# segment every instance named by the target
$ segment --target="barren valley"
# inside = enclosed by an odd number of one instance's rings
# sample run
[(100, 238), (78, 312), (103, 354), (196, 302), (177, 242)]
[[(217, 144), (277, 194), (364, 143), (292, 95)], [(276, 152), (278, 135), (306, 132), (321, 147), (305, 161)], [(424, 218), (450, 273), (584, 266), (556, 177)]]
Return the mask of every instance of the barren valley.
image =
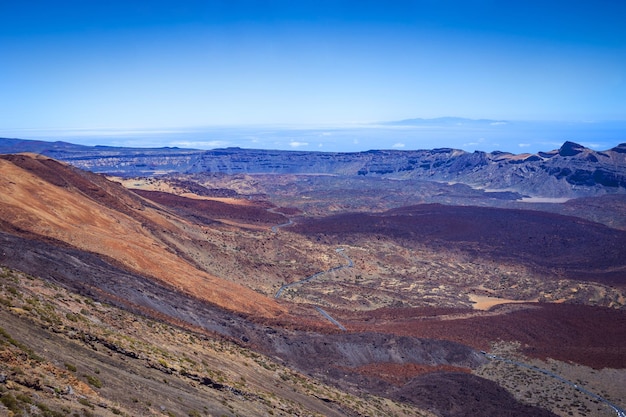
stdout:
[[(103, 177), (39, 155), (21, 154), (1, 157), (0, 236), (1, 291), (0, 410), (8, 415), (228, 415), (611, 416), (626, 405), (626, 197), (620, 192), (547, 203), (525, 202), (521, 191), (486, 191), (455, 182), (339, 175), (181, 173), (147, 177)], [(606, 399), (606, 404), (565, 383), (536, 371), (490, 358), (490, 353), (547, 370)]]

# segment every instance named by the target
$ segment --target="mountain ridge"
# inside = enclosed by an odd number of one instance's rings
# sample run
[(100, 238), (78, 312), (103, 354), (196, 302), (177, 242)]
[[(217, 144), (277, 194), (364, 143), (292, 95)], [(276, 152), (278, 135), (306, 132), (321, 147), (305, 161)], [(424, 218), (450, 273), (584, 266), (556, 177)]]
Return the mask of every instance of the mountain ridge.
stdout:
[(42, 141), (8, 140), (0, 138), (0, 153), (36, 152), (89, 171), (125, 177), (162, 175), (167, 173), (272, 174), (325, 174), (349, 176), (365, 176), (395, 179), (419, 179), (444, 182), (457, 182), (483, 189), (514, 191), (534, 197), (569, 198), (626, 192), (626, 142), (607, 150), (597, 151), (567, 140), (560, 148), (545, 152), (516, 154), (499, 151), (487, 152), (479, 151), (471, 152), (450, 148), (438, 148), (430, 150), (375, 150), (347, 153), (228, 148), (205, 150), (170, 148), (140, 148), (88, 147), (55, 142), (46, 147)]
[(472, 126), (492, 126), (505, 125), (511, 123), (511, 122), (504, 120), (482, 119), (474, 119), (458, 117), (439, 117), (435, 118), (414, 118), (392, 121), (382, 122), (383, 125), (398, 126), (428, 126), (432, 125), (441, 126), (441, 125), (448, 126), (465, 126), (463, 127)]

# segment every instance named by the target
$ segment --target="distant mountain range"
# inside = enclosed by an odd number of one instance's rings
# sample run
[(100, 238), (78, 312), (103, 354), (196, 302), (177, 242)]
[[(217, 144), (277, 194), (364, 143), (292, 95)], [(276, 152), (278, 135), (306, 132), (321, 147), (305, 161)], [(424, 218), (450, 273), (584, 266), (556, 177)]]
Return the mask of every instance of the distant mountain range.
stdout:
[[(51, 142), (14, 139), (0, 139), (0, 153), (35, 152), (93, 172), (122, 176), (148, 176), (172, 173), (275, 174), (324, 174), (354, 176), (374, 176), (393, 179), (418, 179), (459, 183), (490, 190), (513, 190), (530, 196), (553, 197), (577, 197), (626, 192), (626, 142), (605, 151), (595, 151), (573, 142), (565, 142), (559, 149), (533, 154), (515, 154), (504, 152), (470, 152), (449, 148), (426, 150), (376, 150), (349, 153), (267, 150), (232, 148), (204, 150), (173, 148), (126, 148), (99, 146), (85, 146), (62, 142)], [(445, 118), (446, 123), (458, 123), (467, 119)], [(475, 120), (474, 123), (507, 123), (487, 120)], [(393, 123), (415, 123), (423, 119), (412, 119)]]
[(407, 119), (396, 121), (392, 121), (381, 123), (385, 125), (396, 126), (466, 126), (464, 127), (473, 126), (497, 126), (510, 124), (510, 122), (502, 120), (480, 119), (472, 119), (456, 117), (441, 117), (437, 118), (428, 119), (420, 118)]

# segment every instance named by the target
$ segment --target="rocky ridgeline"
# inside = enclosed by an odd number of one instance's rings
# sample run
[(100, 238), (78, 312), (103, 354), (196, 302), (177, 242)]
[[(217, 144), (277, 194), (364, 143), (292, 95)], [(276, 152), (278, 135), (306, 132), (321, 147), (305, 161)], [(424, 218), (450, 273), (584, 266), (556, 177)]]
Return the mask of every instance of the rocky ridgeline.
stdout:
[(230, 148), (205, 151), (174, 148), (155, 148), (151, 149), (79, 146), (61, 142), (50, 142), (0, 139), (0, 153), (37, 152), (90, 171), (125, 176), (146, 176), (168, 173), (213, 173), (236, 174), (246, 173), (301, 174), (327, 174), (357, 176), (373, 176), (397, 179), (419, 179), (462, 183), (480, 188), (498, 190), (512, 190), (533, 196), (550, 197), (577, 197), (626, 192), (626, 142), (606, 151), (595, 151), (573, 142), (566, 142), (557, 150), (532, 154), (516, 154), (495, 151), (490, 153), (477, 151), (472, 153), (450, 148), (408, 151), (392, 150), (379, 150), (351, 153), (308, 152)]

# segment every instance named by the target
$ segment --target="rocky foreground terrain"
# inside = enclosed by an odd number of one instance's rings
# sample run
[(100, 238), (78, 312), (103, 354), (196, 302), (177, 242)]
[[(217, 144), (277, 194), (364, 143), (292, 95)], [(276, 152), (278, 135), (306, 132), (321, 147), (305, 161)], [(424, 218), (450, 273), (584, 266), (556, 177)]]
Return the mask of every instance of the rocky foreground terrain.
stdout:
[[(626, 407), (626, 236), (621, 186), (587, 184), (588, 190), (603, 188), (602, 196), (549, 204), (523, 201), (521, 191), (486, 192), (465, 185), (409, 179), (405, 182), (379, 175), (267, 175), (198, 173), (130, 178), (106, 178), (38, 154), (0, 156), (0, 356), (0, 412), (9, 415), (176, 415), (234, 415), (615, 416), (611, 407), (548, 375), (489, 358), (488, 352), (547, 369), (622, 408)], [(585, 158), (593, 152), (567, 144), (551, 158)], [(607, 157), (619, 158), (618, 146)]]

